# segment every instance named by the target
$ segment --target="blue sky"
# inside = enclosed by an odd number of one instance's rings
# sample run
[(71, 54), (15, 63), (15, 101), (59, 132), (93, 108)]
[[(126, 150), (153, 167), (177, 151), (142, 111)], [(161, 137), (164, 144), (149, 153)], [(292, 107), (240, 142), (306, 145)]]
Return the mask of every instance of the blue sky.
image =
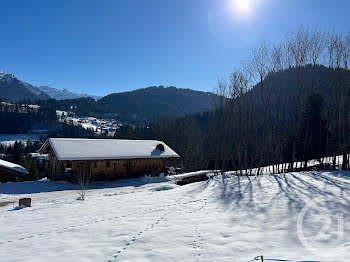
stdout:
[(136, 89), (154, 85), (173, 85), (180, 88), (188, 88), (212, 92), (218, 78), (226, 76), (246, 57), (251, 46), (258, 41), (264, 40), (274, 43), (284, 38), (288, 30), (302, 24), (311, 27), (316, 25), (322, 28), (342, 32), (350, 31), (349, 15), (350, 1), (302, 0), (252, 0), (249, 14), (240, 13), (232, 0), (98, 0), (66, 0), (60, 1), (18, 0), (0, 0), (0, 69), (34, 85), (47, 85), (60, 89), (66, 88), (72, 91), (99, 95)]

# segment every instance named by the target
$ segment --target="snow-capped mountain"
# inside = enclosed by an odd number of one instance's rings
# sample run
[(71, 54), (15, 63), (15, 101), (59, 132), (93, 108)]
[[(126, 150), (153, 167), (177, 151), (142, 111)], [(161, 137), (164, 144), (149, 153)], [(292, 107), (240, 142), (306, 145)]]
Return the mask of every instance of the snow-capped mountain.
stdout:
[(43, 86), (37, 87), (30, 84), (26, 82), (18, 80), (13, 74), (8, 74), (0, 70), (0, 98), (13, 101), (17, 101), (25, 99), (34, 101), (41, 99), (47, 99), (51, 98), (59, 100), (68, 99), (73, 99), (83, 97), (91, 97), (96, 99), (100, 97), (98, 97), (85, 94), (80, 94), (71, 92), (66, 89), (61, 90), (47, 86)]
[(84, 97), (91, 97), (96, 99), (100, 98), (99, 97), (86, 94), (81, 94), (72, 92), (66, 89), (61, 90), (47, 86), (39, 86), (38, 89), (43, 92), (47, 94), (49, 97), (57, 100), (72, 99)]
[(48, 99), (49, 97), (48, 95), (41, 91), (36, 87), (28, 83), (19, 80), (12, 74), (8, 74), (0, 70), (0, 98), (12, 101), (16, 101), (25, 99), (27, 100), (31, 100)]
[(14, 78), (14, 75), (12, 74), (8, 74), (1, 70), (0, 71), (0, 80), (7, 81), (9, 82), (13, 80), (12, 79)]

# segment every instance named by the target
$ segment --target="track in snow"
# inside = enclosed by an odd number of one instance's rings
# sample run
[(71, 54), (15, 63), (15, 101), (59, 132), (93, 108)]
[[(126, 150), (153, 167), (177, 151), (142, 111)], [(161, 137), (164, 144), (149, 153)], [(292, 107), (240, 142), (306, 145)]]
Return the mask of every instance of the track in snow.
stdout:
[(153, 223), (142, 231), (139, 232), (130, 239), (125, 246), (121, 249), (107, 261), (110, 262), (117, 261), (121, 253), (122, 253), (132, 245), (137, 239), (141, 238), (141, 236), (149, 231), (159, 224), (160, 222), (164, 220), (165, 217), (173, 213), (180, 213), (190, 214), (198, 212), (204, 208), (207, 204), (206, 199), (202, 199), (200, 200), (195, 200), (187, 202), (174, 204), (170, 205), (167, 205), (167, 207), (174, 206), (191, 204), (197, 202), (204, 202), (198, 209), (191, 211), (187, 212), (181, 211), (169, 211), (165, 213)]
[(34, 237), (40, 237), (47, 234), (54, 233), (63, 233), (68, 230), (70, 229), (74, 229), (88, 225), (116, 219), (124, 218), (132, 216), (138, 214), (146, 213), (158, 210), (164, 208), (168, 208), (168, 207), (181, 205), (190, 204), (196, 202), (201, 201), (203, 200), (194, 200), (187, 202), (183, 202), (165, 205), (136, 212), (129, 213), (124, 215), (111, 217), (98, 220), (91, 221), (79, 224), (73, 225), (58, 229), (51, 230), (28, 236), (10, 240), (6, 241), (0, 242), (0, 246), (7, 243), (11, 243), (16, 241), (20, 241), (30, 239)]

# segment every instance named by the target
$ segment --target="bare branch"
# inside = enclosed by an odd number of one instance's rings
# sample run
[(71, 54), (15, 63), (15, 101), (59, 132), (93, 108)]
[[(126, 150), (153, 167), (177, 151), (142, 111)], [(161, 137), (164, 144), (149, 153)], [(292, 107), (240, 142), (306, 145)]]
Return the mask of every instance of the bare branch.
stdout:
[(310, 34), (309, 30), (301, 26), (295, 32), (291, 31), (288, 38), (287, 39), (288, 47), (288, 51), (293, 59), (295, 67), (301, 67), (307, 64), (308, 56), (309, 58), (310, 48)]
[(323, 52), (325, 47), (325, 43), (326, 37), (325, 33), (316, 28), (311, 34), (310, 37), (310, 52), (311, 60), (313, 65), (316, 65), (318, 60)]
[(328, 59), (328, 64), (329, 68), (334, 68), (334, 63), (335, 51), (337, 43), (337, 36), (335, 32), (334, 31), (327, 33), (327, 37), (326, 41), (327, 45)]
[(343, 58), (344, 68), (346, 69), (350, 68), (348, 67), (350, 60), (350, 32), (348, 32), (348, 33), (345, 37), (343, 41)]
[(271, 69), (271, 63), (270, 48), (270, 44), (267, 43), (263, 41), (254, 47), (253, 46), (250, 62), (250, 64), (253, 70), (253, 72), (257, 73), (258, 78), (259, 77), (258, 81), (262, 81), (266, 76)]
[(336, 36), (335, 49), (335, 59), (336, 68), (341, 68), (341, 67), (343, 60), (344, 47), (341, 35), (337, 34)]
[(271, 51), (271, 56), (272, 70), (275, 72), (280, 71), (284, 69), (288, 66), (288, 63), (286, 55), (286, 48), (285, 44), (278, 44), (273, 47)]
[(91, 175), (87, 174), (86, 175), (81, 172), (74, 172), (74, 176), (78, 185), (78, 190), (79, 200), (85, 200), (85, 197), (89, 187), (90, 181), (90, 176)]

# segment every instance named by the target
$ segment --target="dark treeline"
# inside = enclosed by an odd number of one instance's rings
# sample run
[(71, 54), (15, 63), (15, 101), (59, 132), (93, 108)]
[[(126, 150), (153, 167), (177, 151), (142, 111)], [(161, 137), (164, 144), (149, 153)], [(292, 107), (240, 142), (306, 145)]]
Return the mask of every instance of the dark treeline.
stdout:
[(4, 159), (11, 162), (19, 164), (26, 168), (30, 173), (29, 179), (34, 180), (38, 179), (39, 173), (44, 172), (45, 168), (44, 163), (36, 160), (29, 155), (29, 153), (36, 152), (40, 147), (42, 143), (40, 141), (30, 142), (32, 141), (27, 141), (24, 143), (17, 141), (12, 145), (6, 145), (0, 144), (0, 154), (4, 155)]
[[(307, 168), (307, 160), (320, 158), (322, 166), (322, 157), (344, 155), (343, 169), (349, 169), (347, 153), (350, 153), (349, 133), (350, 73), (348, 66), (350, 54), (350, 35), (345, 36), (333, 32), (329, 33), (300, 27), (295, 31), (289, 33), (285, 42), (272, 46), (264, 42), (255, 46), (247, 60), (230, 75), (229, 79), (219, 79), (217, 89), (218, 98), (214, 102), (215, 112), (191, 115), (177, 119), (161, 118), (146, 128), (138, 128), (124, 127), (117, 131), (116, 138), (154, 138), (163, 140), (175, 149), (182, 157), (181, 161), (187, 171), (202, 168), (217, 168), (227, 170), (243, 170), (258, 166), (258, 174), (261, 166), (274, 165), (274, 172), (281, 172), (285, 170), (294, 170), (296, 162), (304, 161), (304, 167)], [(286, 163), (283, 167), (277, 163)]]
[(32, 105), (24, 104), (2, 102), (0, 105), (0, 122), (2, 123), (0, 126), (0, 133), (25, 133), (29, 131), (34, 129), (38, 129), (44, 127), (50, 127), (56, 121), (56, 114), (55, 110), (49, 108), (45, 108)]
[[(214, 160), (214, 155), (210, 155), (208, 148), (211, 140), (208, 134), (210, 128), (208, 122), (212, 123), (214, 114), (211, 112), (205, 112), (192, 115), (188, 115), (178, 119), (163, 117), (158, 119), (149, 126), (147, 127), (133, 127), (125, 125), (118, 129), (117, 129), (114, 137), (121, 139), (153, 139), (162, 140), (175, 150), (181, 157), (180, 161), (176, 160), (169, 164), (182, 165), (185, 170), (196, 170), (205, 168), (210, 166), (214, 169), (214, 165), (210, 163)], [(215, 150), (211, 150), (212, 153)]]
[(52, 137), (93, 137), (95, 133), (91, 130), (87, 130), (79, 126), (70, 125), (59, 121), (56, 114), (56, 110), (51, 107), (33, 105), (22, 102), (16, 103), (6, 102), (2, 101), (0, 104), (0, 134), (14, 134), (29, 133), (33, 131), (40, 131)]
[(58, 100), (52, 99), (40, 100), (36, 101), (37, 104), (45, 107), (49, 107), (53, 108), (57, 110), (69, 111), (82, 116), (94, 116), (102, 118), (107, 112), (108, 112), (104, 106), (99, 106), (99, 105), (95, 99), (87, 97), (84, 97), (80, 98), (72, 99)]

